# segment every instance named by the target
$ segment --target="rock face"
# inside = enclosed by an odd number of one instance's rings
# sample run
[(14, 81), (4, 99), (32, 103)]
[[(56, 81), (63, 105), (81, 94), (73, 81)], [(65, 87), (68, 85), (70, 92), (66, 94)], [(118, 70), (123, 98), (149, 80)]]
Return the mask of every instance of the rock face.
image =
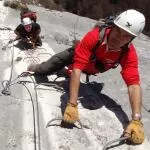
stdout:
[(150, 0), (112, 0), (54, 0), (56, 4), (61, 5), (64, 9), (68, 11), (79, 15), (88, 17), (93, 19), (97, 19), (105, 17), (109, 15), (111, 15), (116, 14), (128, 9), (134, 9), (138, 10), (144, 14), (146, 18), (146, 26), (143, 34), (150, 35)]

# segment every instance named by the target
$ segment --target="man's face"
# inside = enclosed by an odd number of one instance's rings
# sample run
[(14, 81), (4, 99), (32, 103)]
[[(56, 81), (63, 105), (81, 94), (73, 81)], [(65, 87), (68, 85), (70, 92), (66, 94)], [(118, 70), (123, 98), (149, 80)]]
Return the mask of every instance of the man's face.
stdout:
[(128, 43), (129, 42), (130, 42), (133, 37), (134, 36), (124, 30), (120, 28), (116, 27), (114, 27), (111, 32), (108, 39), (108, 48), (111, 50), (117, 50), (121, 48), (119, 47), (121, 47)]
[(25, 25), (24, 27), (27, 32), (30, 32), (32, 28), (32, 24), (28, 24), (30, 25)]

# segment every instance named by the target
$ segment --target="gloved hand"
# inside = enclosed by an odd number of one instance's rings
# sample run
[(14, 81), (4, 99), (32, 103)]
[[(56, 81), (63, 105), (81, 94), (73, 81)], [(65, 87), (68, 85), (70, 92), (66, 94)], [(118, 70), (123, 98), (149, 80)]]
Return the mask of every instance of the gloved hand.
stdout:
[(64, 117), (64, 121), (70, 123), (74, 123), (79, 120), (78, 108), (77, 105), (73, 105), (75, 104), (68, 103), (65, 110)]
[(131, 120), (129, 124), (124, 132), (124, 136), (130, 137), (129, 138), (129, 139), (132, 143), (137, 144), (141, 144), (144, 140), (144, 134), (143, 123), (139, 120)]

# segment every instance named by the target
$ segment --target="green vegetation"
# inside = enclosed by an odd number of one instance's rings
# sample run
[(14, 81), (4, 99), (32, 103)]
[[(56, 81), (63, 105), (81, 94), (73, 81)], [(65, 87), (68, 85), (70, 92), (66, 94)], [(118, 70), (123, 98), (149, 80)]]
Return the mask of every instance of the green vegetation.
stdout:
[(22, 9), (26, 7), (25, 5), (20, 2), (16, 1), (5, 1), (4, 4), (5, 7), (9, 7), (13, 9)]
[(31, 0), (26, 1), (24, 0), (19, 0), (21, 1), (14, 0), (12, 1), (8, 0), (4, 2), (4, 6), (7, 7), (9, 7), (13, 9), (19, 9), (19, 10), (26, 7), (26, 8), (28, 7), (24, 4), (26, 3), (28, 6), (28, 4), (32, 4), (37, 5), (39, 4), (48, 9), (53, 10), (61, 10), (59, 11), (63, 10), (61, 6), (62, 5), (55, 4), (57, 3), (53, 0), (33, 0), (35, 1)]

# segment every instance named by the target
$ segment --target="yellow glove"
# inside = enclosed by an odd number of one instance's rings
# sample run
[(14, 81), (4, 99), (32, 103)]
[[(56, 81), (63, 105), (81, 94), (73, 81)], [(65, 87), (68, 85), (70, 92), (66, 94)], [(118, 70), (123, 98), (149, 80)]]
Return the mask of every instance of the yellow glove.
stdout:
[(74, 123), (79, 120), (78, 108), (77, 105), (76, 105), (69, 103), (68, 103), (65, 110), (64, 115), (64, 121), (70, 123)]
[(130, 121), (129, 125), (128, 125), (126, 130), (123, 132), (125, 133), (124, 136), (129, 136), (129, 140), (133, 143), (135, 144), (139, 144), (143, 143), (144, 139), (144, 134), (143, 123), (139, 120), (134, 120)]

